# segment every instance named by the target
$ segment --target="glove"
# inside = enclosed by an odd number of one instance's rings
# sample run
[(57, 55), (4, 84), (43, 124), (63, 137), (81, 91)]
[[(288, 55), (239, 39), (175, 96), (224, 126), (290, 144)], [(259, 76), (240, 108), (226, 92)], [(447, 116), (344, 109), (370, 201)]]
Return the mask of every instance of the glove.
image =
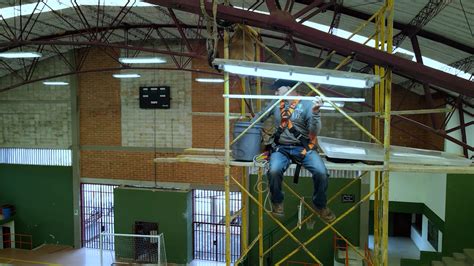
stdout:
[(319, 96), (315, 96), (313, 101), (311, 102), (313, 103), (312, 110), (314, 112), (319, 112), (320, 108), (323, 104), (323, 101), (321, 97)]

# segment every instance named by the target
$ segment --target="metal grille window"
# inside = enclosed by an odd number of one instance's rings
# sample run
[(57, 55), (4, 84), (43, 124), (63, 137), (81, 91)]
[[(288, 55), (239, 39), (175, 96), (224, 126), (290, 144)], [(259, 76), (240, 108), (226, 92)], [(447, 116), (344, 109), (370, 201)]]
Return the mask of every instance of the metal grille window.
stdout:
[(0, 163), (5, 164), (13, 164), (36, 165), (66, 166), (71, 166), (71, 150), (67, 149), (37, 149), (15, 148), (0, 148)]
[[(193, 190), (193, 247), (194, 259), (217, 261), (225, 262), (225, 196), (224, 191), (204, 190)], [(232, 220), (230, 229), (231, 235), (231, 258), (232, 262), (239, 258), (241, 247), (240, 243), (241, 221), (241, 216), (239, 215)], [(230, 192), (230, 211), (232, 215), (241, 209), (241, 192)]]
[[(101, 232), (108, 233), (114, 233), (114, 200), (113, 191), (116, 185), (91, 184), (83, 183), (81, 185), (81, 202), (82, 214), (81, 218), (82, 234), (82, 246), (90, 248), (99, 248), (99, 240)], [(113, 236), (107, 236), (103, 238), (103, 248), (105, 249), (114, 250), (114, 240)]]

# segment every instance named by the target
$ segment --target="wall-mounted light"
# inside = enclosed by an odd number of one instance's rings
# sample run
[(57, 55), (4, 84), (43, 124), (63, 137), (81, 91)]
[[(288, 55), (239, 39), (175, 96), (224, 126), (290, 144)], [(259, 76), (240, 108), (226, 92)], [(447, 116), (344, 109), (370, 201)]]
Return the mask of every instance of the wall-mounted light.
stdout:
[(120, 79), (135, 78), (139, 78), (142, 76), (139, 74), (113, 74), (113, 77), (116, 78)]
[(119, 57), (119, 62), (125, 64), (160, 64), (168, 62), (164, 59), (159, 57), (135, 57), (131, 58), (121, 57), (120, 59)]
[(22, 58), (37, 58), (42, 57), (42, 54), (37, 52), (2, 52), (4, 53), (0, 53), (0, 58), (7, 58), (11, 59)]
[(205, 83), (223, 83), (224, 81), (224, 79), (220, 78), (196, 78), (195, 81)]
[(327, 84), (336, 86), (340, 86), (360, 88), (369, 88), (380, 82), (380, 77), (375, 75), (351, 72), (324, 69), (298, 66), (267, 63), (226, 59), (214, 59), (213, 64), (217, 66), (225, 71), (236, 74), (269, 78), (290, 80), (314, 83)]
[(58, 81), (44, 81), (43, 83), (44, 85), (53, 86), (66, 86), (70, 84), (68, 82)]

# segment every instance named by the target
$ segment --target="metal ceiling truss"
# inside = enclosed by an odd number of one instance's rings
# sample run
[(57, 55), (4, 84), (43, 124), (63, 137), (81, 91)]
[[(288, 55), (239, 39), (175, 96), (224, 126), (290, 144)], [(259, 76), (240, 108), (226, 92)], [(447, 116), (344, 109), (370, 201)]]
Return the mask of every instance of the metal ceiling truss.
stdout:
[[(417, 37), (416, 35), (412, 36), (411, 37), (411, 41), (413, 49), (416, 59), (417, 63), (422, 64), (423, 66), (423, 61), (421, 52)], [(434, 108), (434, 104), (433, 99), (431, 93), (430, 87), (428, 83), (424, 82), (423, 85), (424, 92), (426, 103), (428, 104), (428, 108), (432, 109)], [(434, 114), (430, 114), (432, 125), (435, 129), (437, 126), (436, 119), (436, 115)]]
[[(470, 54), (474, 54), (474, 46), (464, 43), (459, 42), (448, 38), (440, 34), (431, 32), (421, 29), (417, 30), (417, 35), (426, 39), (441, 43), (459, 50)], [(364, 20), (369, 19), (372, 14), (367, 14), (356, 10), (341, 6), (339, 10), (341, 14)], [(394, 21), (394, 29), (401, 30), (407, 29), (408, 25), (400, 22)], [(297, 2), (305, 4), (310, 4), (314, 0), (296, 0)], [(328, 10), (334, 11), (334, 6), (329, 6)]]
[[(180, 21), (172, 8), (200, 14), (199, 6), (195, 2), (172, 0), (147, 0), (167, 8), (156, 8), (160, 13), (166, 15), (173, 24), (156, 24), (131, 10), (131, 7), (123, 6), (115, 16), (106, 13), (105, 8), (98, 5), (96, 10), (87, 13), (75, 2), (74, 11), (78, 19), (52, 11), (56, 18), (74, 30), (69, 30), (38, 20), (39, 15), (30, 14), (25, 25), (21, 24), (19, 28), (13, 27), (4, 20), (0, 21), (1, 28), (6, 29), (0, 36), (7, 38), (8, 42), (0, 43), (0, 51), (34, 45), (39, 49), (50, 48), (53, 54), (58, 55), (68, 66), (70, 71), (52, 76), (32, 79), (37, 63), (35, 59), (29, 67), (24, 64), (25, 77), (20, 76), (18, 71), (1, 59), (0, 64), (12, 74), (22, 77), (22, 82), (5, 88), (0, 88), (0, 93), (20, 86), (43, 80), (76, 74), (94, 72), (117, 71), (124, 69), (153, 70), (176, 70), (195, 71), (185, 68), (194, 57), (204, 59), (203, 52), (192, 47), (190, 39), (202, 39), (203, 17), (199, 16), (198, 25), (188, 25)], [(333, 0), (327, 3), (321, 0), (311, 1), (308, 6), (291, 15), (295, 0), (287, 0), (283, 8), (277, 0), (256, 1), (249, 9), (254, 9), (265, 3), (272, 12), (270, 16), (223, 6), (218, 6), (218, 17), (235, 23), (241, 23), (283, 33), (284, 37), (266, 33), (261, 34), (262, 37), (284, 40), (283, 47), (289, 44), (293, 51), (297, 52), (296, 44), (303, 45), (322, 50), (326, 47), (334, 48), (341, 55), (355, 55), (357, 59), (370, 65), (375, 64), (393, 68), (397, 72), (410, 78), (418, 78), (424, 85), (427, 102), (433, 104), (428, 83), (473, 97), (474, 93), (473, 83), (442, 72), (424, 67), (420, 59), (419, 64), (387, 54), (382, 53), (365, 46), (303, 26), (301, 23), (326, 10), (335, 10), (331, 28), (336, 28), (341, 14), (348, 13), (339, 0)], [(176, 68), (137, 68), (129, 66), (104, 69), (83, 70), (82, 67), (92, 47), (99, 47), (104, 50), (108, 47), (134, 51), (133, 56), (137, 56), (139, 52), (150, 52), (170, 55), (175, 64)], [(474, 122), (465, 123), (445, 131), (431, 127), (406, 117), (398, 116), (403, 120), (414, 124), (425, 130), (441, 136), (463, 147), (465, 151), (474, 149), (466, 143), (465, 136), (461, 142), (446, 134), (456, 130), (464, 130)], [(38, 35), (33, 30), (38, 23), (60, 29), (61, 33), (37, 37), (27, 40), (31, 35)], [(142, 47), (147, 40), (152, 39), (155, 31), (167, 50)], [(182, 41), (181, 51), (172, 51), (164, 32)], [(87, 47), (83, 49), (74, 51), (75, 56), (69, 60), (58, 47)], [(425, 25), (433, 16), (420, 12), (414, 25)], [(132, 25), (123, 21), (127, 17), (133, 16), (142, 20), (145, 25)], [(453, 66), (472, 66), (472, 56), (454, 63)], [(417, 58), (421, 59), (421, 53), (415, 36), (412, 41)], [(462, 107), (463, 96), (457, 100), (462, 103), (456, 105), (460, 113), (473, 116)], [(129, 34), (139, 40), (137, 45), (129, 45)], [(420, 37), (426, 34), (419, 26), (416, 31)], [(165, 28), (177, 28), (178, 35), (173, 34)], [(116, 33), (119, 29), (124, 31), (124, 36)], [(414, 136), (401, 128), (396, 128), (409, 135)], [(441, 128), (450, 120), (446, 118)], [(105, 17), (110, 21), (104, 26)], [(210, 72), (194, 71), (209, 74), (216, 74)], [(205, 6), (210, 14), (210, 5)], [(117, 55), (108, 55), (117, 60)], [(301, 19), (298, 24), (294, 18)], [(131, 30), (140, 35), (132, 34)], [(81, 24), (83, 28), (75, 27)], [(187, 58), (183, 64), (182, 58)], [(473, 49), (466, 46), (461, 48)], [(296, 0), (297, 3), (305, 0)], [(114, 41), (110, 41), (113, 35)], [(123, 39), (121, 43), (116, 42)]]
[(429, 0), (428, 2), (422, 9), (410, 22), (402, 31), (393, 37), (393, 44), (395, 47), (399, 47), (406, 37), (412, 38), (414, 36), (432, 19), (436, 16), (448, 5), (453, 1), (451, 0)]
[[(450, 64), (448, 65), (459, 70), (468, 73), (473, 67), (474, 69), (474, 55), (472, 55), (470, 56), (465, 58), (457, 61)], [(471, 77), (472, 79), (472, 74)]]
[[(269, 15), (261, 14), (218, 4), (218, 10), (217, 14), (218, 18), (233, 23), (242, 23), (247, 25), (281, 32), (286, 34), (290, 33), (295, 37), (325, 47), (330, 47), (342, 55), (356, 55), (358, 60), (369, 64), (382, 66), (393, 69), (394, 72), (402, 74), (414, 79), (450, 90), (470, 97), (474, 97), (474, 83), (447, 73), (431, 68), (422, 65), (400, 57), (380, 51), (370, 47), (357, 43), (307, 27), (298, 23), (291, 17), (276, 11)], [(173, 8), (192, 13), (199, 14), (201, 11), (198, 1), (160, 0), (146, 0), (146, 2), (170, 8)], [(210, 3), (206, 3), (205, 6), (209, 13), (212, 7)]]

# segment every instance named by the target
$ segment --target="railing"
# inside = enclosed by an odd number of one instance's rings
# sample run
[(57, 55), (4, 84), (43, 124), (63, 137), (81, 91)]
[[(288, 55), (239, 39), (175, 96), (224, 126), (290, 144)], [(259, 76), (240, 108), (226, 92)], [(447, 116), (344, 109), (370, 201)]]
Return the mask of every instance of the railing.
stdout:
[[(349, 264), (349, 250), (347, 242), (342, 238), (341, 238), (336, 235), (334, 235), (334, 237), (333, 246), (337, 256), (339, 254), (338, 251), (341, 250), (345, 251), (345, 265), (348, 266)], [(372, 255), (367, 243), (366, 244), (364, 248), (364, 256), (363, 260), (367, 266), (373, 266), (374, 264), (372, 259)]]
[[(23, 245), (30, 247), (27, 249), (31, 250), (32, 248), (32, 235), (20, 234), (15, 234), (5, 233), (7, 234), (3, 234), (3, 247), (7, 246), (12, 247), (11, 243), (14, 243), (16, 248), (22, 249), (26, 249)], [(12, 241), (12, 237), (13, 235), (13, 239)]]
[(365, 249), (365, 260), (367, 264), (367, 266), (372, 266), (374, 265), (373, 262), (371, 253), (369, 247), (368, 249), (368, 245), (366, 242)]
[(315, 263), (300, 262), (296, 261), (287, 261), (286, 266), (298, 265), (307, 266), (320, 266), (319, 264)]
[[(334, 251), (335, 251), (337, 256), (339, 255), (338, 251), (340, 250), (344, 250), (345, 252), (345, 265), (348, 266), (349, 264), (348, 243), (347, 245), (347, 243), (344, 239), (336, 235), (334, 235), (334, 239), (333, 243)], [(342, 245), (338, 244), (342, 242), (343, 243)]]

